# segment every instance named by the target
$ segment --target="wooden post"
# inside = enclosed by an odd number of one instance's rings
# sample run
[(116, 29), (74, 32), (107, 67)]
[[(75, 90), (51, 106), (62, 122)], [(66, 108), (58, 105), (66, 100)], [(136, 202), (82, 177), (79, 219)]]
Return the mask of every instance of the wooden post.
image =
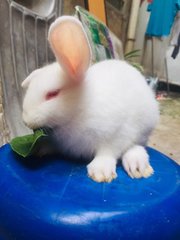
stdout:
[(89, 12), (93, 14), (94, 15), (105, 24), (107, 23), (106, 19), (106, 15), (105, 2), (104, 0), (88, 0), (88, 8)]
[(125, 49), (125, 53), (132, 51), (133, 49), (135, 39), (136, 27), (138, 18), (138, 14), (141, 0), (140, 2), (140, 0), (132, 0), (131, 10), (129, 22), (127, 36), (127, 40)]

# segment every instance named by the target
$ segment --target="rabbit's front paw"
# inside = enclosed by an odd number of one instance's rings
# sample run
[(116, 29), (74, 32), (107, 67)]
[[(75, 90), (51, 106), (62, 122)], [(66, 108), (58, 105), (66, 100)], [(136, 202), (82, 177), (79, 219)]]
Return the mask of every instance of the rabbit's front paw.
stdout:
[(150, 176), (155, 172), (149, 163), (149, 157), (145, 149), (141, 146), (134, 146), (134, 147), (128, 150), (124, 155), (122, 159), (122, 163), (126, 171), (131, 178), (139, 178), (143, 177), (146, 178)]
[(98, 156), (99, 157), (95, 157), (93, 161), (87, 166), (88, 176), (94, 180), (94, 181), (99, 182), (110, 182), (117, 177), (116, 170), (116, 160), (112, 158), (113, 159), (103, 156), (102, 157)]

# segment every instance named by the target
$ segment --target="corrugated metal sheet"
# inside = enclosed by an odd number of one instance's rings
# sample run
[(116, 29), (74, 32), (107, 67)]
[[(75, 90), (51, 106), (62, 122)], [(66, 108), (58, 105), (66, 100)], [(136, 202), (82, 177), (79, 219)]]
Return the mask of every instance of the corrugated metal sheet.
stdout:
[(4, 113), (0, 115), (1, 126), (0, 127), (1, 132), (0, 139), (0, 146), (9, 139), (18, 135), (26, 134), (30, 131), (23, 124), (21, 116), (22, 97), (21, 83), (29, 73), (35, 69), (53, 61), (54, 57), (47, 42), (47, 34), (49, 26), (54, 19), (62, 13), (62, 0), (32, 0), (29, 6), (30, 1), (23, 1), (19, 0), (15, 1), (9, 0), (1, 0), (0, 3), (0, 76), (2, 87), (3, 98), (2, 99)]

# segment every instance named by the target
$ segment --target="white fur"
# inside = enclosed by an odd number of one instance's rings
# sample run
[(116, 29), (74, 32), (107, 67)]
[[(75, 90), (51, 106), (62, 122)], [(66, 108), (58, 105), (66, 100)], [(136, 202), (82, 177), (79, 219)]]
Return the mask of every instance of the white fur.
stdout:
[[(105, 149), (111, 152), (112, 159), (118, 159), (129, 149), (135, 145), (145, 145), (151, 132), (153, 129), (158, 119), (158, 107), (150, 88), (146, 83), (144, 77), (134, 68), (125, 62), (117, 60), (108, 60), (96, 64), (89, 68), (84, 82), (77, 87), (62, 91), (58, 97), (49, 101), (45, 101), (44, 97), (47, 91), (56, 89), (62, 87), (65, 83), (62, 70), (59, 65), (55, 63), (43, 68), (31, 79), (24, 99), (23, 110), (23, 116), (24, 120), (29, 127), (34, 128), (45, 126), (56, 127), (56, 136), (60, 144), (59, 148), (76, 156), (92, 156)], [(109, 176), (101, 179), (103, 182), (113, 177)], [(131, 175), (135, 177), (136, 173)]]
[(83, 32), (89, 47), (90, 53), (90, 63), (92, 59), (92, 52), (90, 46), (90, 45), (86, 32), (84, 30), (82, 23), (76, 18), (72, 16), (64, 16), (62, 17), (57, 18), (52, 24), (51, 24), (49, 29), (48, 40), (50, 40), (50, 37), (51, 33), (56, 27), (57, 26), (63, 22), (66, 21), (70, 21), (71, 23), (71, 21), (75, 23), (80, 26)]
[[(58, 42), (55, 37), (50, 37), (51, 45), (55, 46), (53, 50), (63, 67), (60, 66), (57, 62), (35, 71), (22, 83), (22, 86), (27, 89), (23, 104), (23, 118), (26, 125), (33, 129), (45, 126), (48, 126), (54, 129), (56, 139), (60, 150), (77, 157), (95, 158), (87, 167), (89, 176), (96, 181), (101, 182), (108, 182), (116, 177), (116, 160), (122, 157), (124, 168), (131, 177), (147, 177), (151, 175), (153, 171), (149, 164), (148, 155), (143, 147), (147, 142), (149, 136), (156, 124), (159, 116), (158, 107), (157, 103), (152, 92), (141, 73), (125, 61), (115, 60), (106, 60), (98, 63), (86, 69), (90, 60), (91, 51), (88, 51), (89, 46), (86, 38), (76, 38), (76, 46), (70, 50), (75, 49), (75, 53), (76, 58), (71, 59), (65, 51), (61, 54), (60, 50), (56, 50), (60, 41), (65, 41), (58, 36)], [(54, 25), (50, 28), (50, 33), (55, 31), (58, 35), (62, 25), (57, 25), (63, 21), (67, 24), (65, 29), (66, 33), (69, 38), (68, 42), (72, 47), (71, 37), (74, 26), (74, 22), (72, 18), (68, 21), (67, 17), (62, 17), (61, 20), (57, 20)], [(60, 89), (60, 94), (50, 100), (46, 100), (46, 93)], [(82, 47), (79, 43), (78, 39), (81, 39), (86, 46), (86, 52), (89, 56), (85, 55)], [(72, 73), (76, 76), (85, 76), (84, 79), (78, 79), (72, 80)], [(78, 34), (84, 34), (81, 28), (78, 28)], [(64, 42), (63, 47), (68, 48)], [(72, 70), (70, 75), (67, 71)], [(83, 65), (83, 60), (87, 63)]]
[(153, 174), (154, 171), (153, 170), (149, 163), (149, 157), (147, 153), (143, 147), (141, 146), (135, 146), (131, 148), (123, 155), (122, 159), (122, 163), (129, 176), (133, 178), (139, 178), (144, 177), (146, 178)]
[(88, 164), (87, 168), (89, 177), (90, 177), (94, 180), (98, 182), (103, 182), (101, 181), (110, 182), (117, 177), (116, 170), (116, 159), (111, 156), (105, 155), (99, 155), (101, 156), (96, 156), (90, 164)]

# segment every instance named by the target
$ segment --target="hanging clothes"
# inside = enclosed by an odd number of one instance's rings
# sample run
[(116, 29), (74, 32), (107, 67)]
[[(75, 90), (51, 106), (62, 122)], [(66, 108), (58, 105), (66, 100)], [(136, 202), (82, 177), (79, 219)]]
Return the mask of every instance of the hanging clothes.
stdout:
[(172, 34), (171, 45), (175, 47), (174, 48), (171, 56), (174, 60), (176, 58), (179, 53), (180, 49), (180, 11), (179, 11), (176, 16), (175, 22), (173, 27)]
[(148, 5), (148, 11), (152, 12), (151, 13), (147, 28), (146, 33), (146, 35), (150, 36), (154, 36), (159, 37), (168, 36), (170, 33), (171, 28), (178, 10), (180, 10), (180, 0), (153, 0), (151, 4)]
[(176, 58), (179, 53), (180, 49), (180, 34), (179, 32), (177, 43), (172, 53), (171, 57), (174, 59)]
[(178, 42), (178, 38), (180, 31), (180, 11), (177, 12), (179, 13), (177, 13), (175, 21), (172, 32), (171, 45), (176, 46)]

